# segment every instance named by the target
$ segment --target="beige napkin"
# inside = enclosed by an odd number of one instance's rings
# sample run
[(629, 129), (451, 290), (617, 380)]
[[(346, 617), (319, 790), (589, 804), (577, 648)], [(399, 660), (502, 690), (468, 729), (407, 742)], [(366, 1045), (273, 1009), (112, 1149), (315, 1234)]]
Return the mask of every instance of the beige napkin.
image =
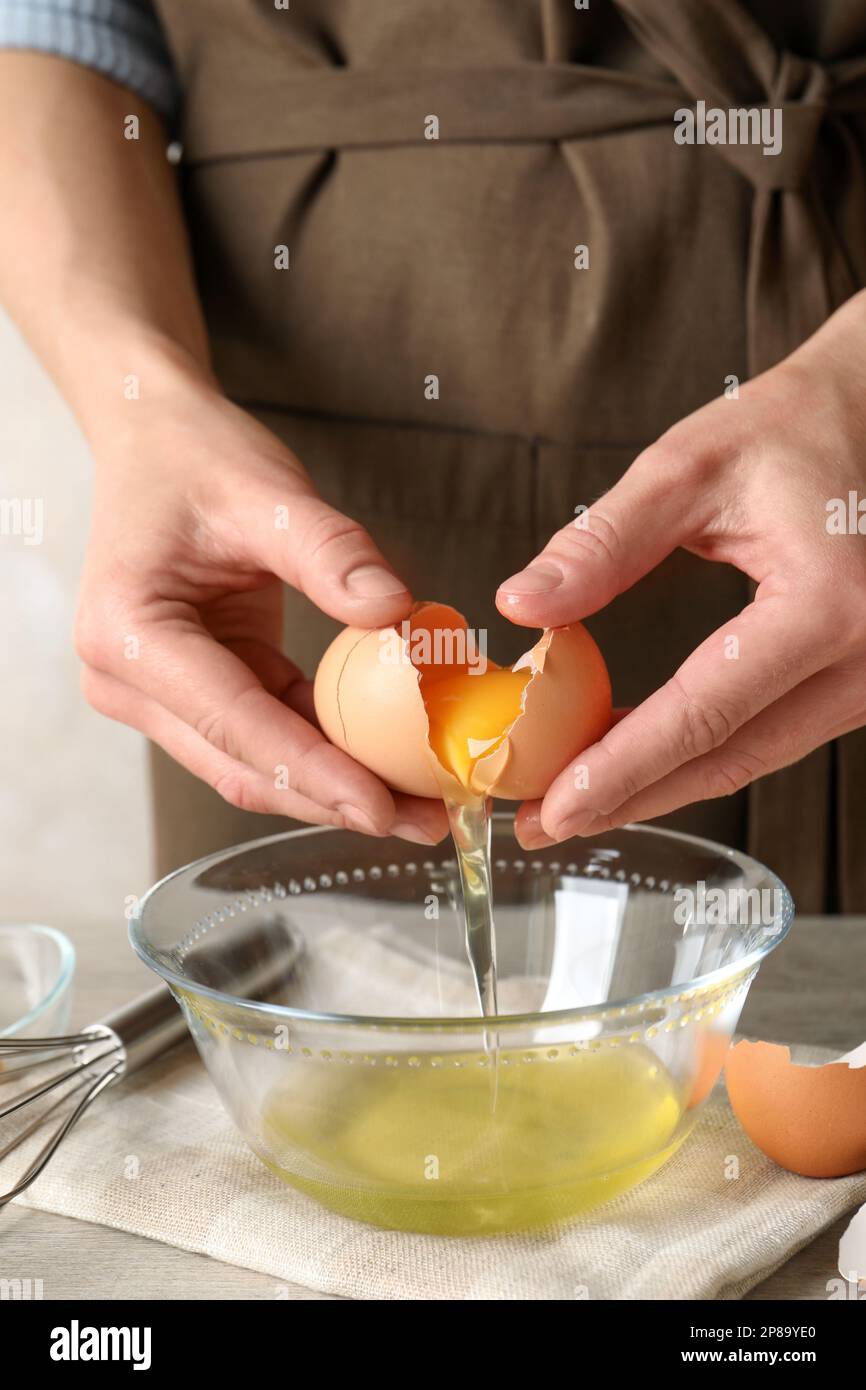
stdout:
[[(723, 1085), (717, 1086), (692, 1135), (673, 1159), (644, 1184), (563, 1228), (487, 1238), (447, 1238), (378, 1230), (332, 1213), (284, 1184), (261, 1165), (229, 1121), (203, 1067), (188, 1045), (106, 1093), (67, 1139), (43, 1176), (18, 1201), (25, 1205), (119, 1228), (272, 1276), (277, 1296), (281, 1280), (356, 1299), (475, 1300), (734, 1299), (771, 1273), (836, 1219), (866, 1199), (866, 1174), (838, 1180), (804, 1180), (777, 1167), (749, 1142), (729, 1109)], [(398, 960), (385, 936), (365, 947), (379, 985), (396, 969), (426, 972), (423, 962)], [(440, 971), (434, 989), (441, 1000), (463, 986)], [(831, 1053), (801, 1049), (797, 1060), (824, 1061)], [(340, 969), (361, 969), (347, 942)]]

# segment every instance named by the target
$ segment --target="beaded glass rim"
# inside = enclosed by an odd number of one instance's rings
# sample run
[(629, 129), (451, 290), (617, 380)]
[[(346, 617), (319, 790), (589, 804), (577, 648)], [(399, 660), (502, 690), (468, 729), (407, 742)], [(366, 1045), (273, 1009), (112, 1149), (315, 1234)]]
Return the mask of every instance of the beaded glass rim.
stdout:
[[(634, 834), (689, 845), (765, 875), (771, 888), (780, 892), (781, 908), (774, 926), (765, 928), (766, 939), (750, 953), (702, 975), (635, 996), (555, 1011), (495, 1015), (497, 1028), (545, 1027), (592, 1019), (606, 1022), (643, 1014), (651, 1007), (704, 1000), (731, 985), (737, 987), (753, 976), (759, 964), (786, 936), (794, 917), (794, 904), (784, 883), (767, 867), (750, 856), (710, 840), (679, 832), (631, 823), (607, 834)], [(344, 835), (350, 832), (327, 826), (314, 826), (260, 838), (213, 854), (175, 870), (154, 885), (140, 900), (129, 922), (129, 938), (135, 953), (178, 994), (205, 998), (237, 1010), (298, 1022), (327, 1023), (381, 1031), (462, 1032), (484, 1031), (491, 1023), (489, 1016), (436, 1018), (356, 1015), (309, 1010), (242, 998), (192, 980), (171, 968), (146, 940), (144, 922), (151, 900), (175, 880), (254, 849), (313, 836)], [(394, 864), (294, 879), (248, 890), (194, 923), (179, 944), (184, 952), (216, 926), (255, 907), (307, 893), (345, 887), (370, 879), (380, 881), (399, 876), (402, 867)], [(605, 878), (664, 894), (673, 893), (684, 886), (681, 882), (619, 870), (613, 874), (605, 864), (533, 860), (528, 865), (531, 872), (586, 873), (586, 877)], [(456, 861), (449, 857), (438, 862), (428, 859), (414, 866), (414, 872), (456, 872)], [(524, 872), (528, 863), (521, 855), (510, 861), (497, 856), (493, 865)], [(592, 838), (584, 842), (594, 862), (606, 851), (604, 846), (593, 848)], [(498, 824), (514, 821), (511, 812), (495, 812), (492, 818)]]

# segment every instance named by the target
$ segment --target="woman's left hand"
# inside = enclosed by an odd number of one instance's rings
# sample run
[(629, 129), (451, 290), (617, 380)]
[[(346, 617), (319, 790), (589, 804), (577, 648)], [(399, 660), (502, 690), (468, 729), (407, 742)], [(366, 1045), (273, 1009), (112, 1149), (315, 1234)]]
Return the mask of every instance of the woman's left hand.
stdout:
[(619, 482), (583, 515), (558, 531), (529, 567), (500, 586), (496, 605), (512, 622), (533, 627), (561, 626), (594, 613), (638, 581), (678, 546), (706, 559), (734, 565), (758, 583), (755, 598), (738, 616), (708, 637), (666, 682), (560, 774), (541, 802), (523, 803), (517, 818), (517, 837), (526, 849), (659, 816), (695, 801), (731, 794), (767, 773), (796, 761), (823, 743), (866, 723), (866, 298), (866, 291), (854, 297), (788, 359), (742, 387), (737, 398), (719, 397), (673, 427), (637, 458)]

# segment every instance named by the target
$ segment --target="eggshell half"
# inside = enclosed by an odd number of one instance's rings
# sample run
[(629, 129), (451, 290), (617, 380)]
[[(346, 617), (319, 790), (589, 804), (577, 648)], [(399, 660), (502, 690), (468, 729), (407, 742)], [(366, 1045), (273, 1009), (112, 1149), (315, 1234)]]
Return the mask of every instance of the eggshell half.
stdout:
[(602, 737), (610, 726), (612, 709), (610, 680), (604, 660), (591, 635), (579, 622), (563, 628), (546, 630), (535, 646), (515, 663), (514, 670), (529, 668), (534, 672), (524, 692), (523, 711), (504, 741), (507, 757), (499, 752), (500, 766), (495, 765), (498, 751), (476, 764), (476, 779), (482, 788), (503, 799), (516, 800), (542, 798), (556, 777), (578, 754)]
[[(419, 690), (419, 671), (410, 661), (388, 664), (382, 661), (384, 643), (379, 630), (348, 627), (336, 636), (321, 659), (314, 682), (314, 704), (319, 725), (329, 740), (379, 776), (389, 786), (400, 792), (431, 798), (442, 798), (427, 740), (427, 716)], [(456, 611), (437, 604), (442, 625), (465, 626), (465, 620)], [(400, 636), (396, 628), (381, 629), (393, 650)]]
[(728, 1094), (735, 1114), (752, 1141), (779, 1165), (807, 1177), (838, 1177), (866, 1170), (866, 1065), (849, 1065), (847, 1059), (815, 1067), (792, 1063), (788, 1046), (742, 1040), (730, 1050), (725, 1069)]
[[(393, 663), (383, 662), (383, 648), (392, 653), (401, 636), (396, 628), (377, 630), (347, 628), (339, 634), (321, 659), (314, 683), (314, 703), (319, 724), (328, 739), (378, 775), (392, 788), (409, 794), (439, 798), (447, 791), (459, 796), (466, 793), (439, 763), (428, 743), (428, 721), (422, 693), (424, 672), (409, 659)], [(607, 669), (598, 647), (581, 623), (547, 631), (513, 668), (532, 672), (523, 695), (523, 710), (496, 749), (476, 762), (473, 780), (474, 791), (514, 800), (541, 797), (564, 766), (607, 731), (611, 718), (611, 692)], [(418, 603), (411, 616), (412, 628), (466, 629), (466, 618), (445, 604)], [(403, 651), (408, 657), (409, 644), (403, 641)]]

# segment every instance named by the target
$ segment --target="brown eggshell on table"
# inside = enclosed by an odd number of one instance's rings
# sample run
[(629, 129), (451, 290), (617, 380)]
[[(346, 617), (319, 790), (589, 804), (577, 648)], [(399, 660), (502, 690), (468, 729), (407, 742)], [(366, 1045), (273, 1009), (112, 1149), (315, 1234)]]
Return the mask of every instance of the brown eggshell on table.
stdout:
[(760, 1042), (741, 1041), (730, 1050), (725, 1068), (727, 1089), (733, 1110), (751, 1140), (780, 1166), (806, 1177), (839, 1177), (866, 1170), (866, 1067), (837, 1062), (814, 1067), (792, 1063), (787, 1046)]

